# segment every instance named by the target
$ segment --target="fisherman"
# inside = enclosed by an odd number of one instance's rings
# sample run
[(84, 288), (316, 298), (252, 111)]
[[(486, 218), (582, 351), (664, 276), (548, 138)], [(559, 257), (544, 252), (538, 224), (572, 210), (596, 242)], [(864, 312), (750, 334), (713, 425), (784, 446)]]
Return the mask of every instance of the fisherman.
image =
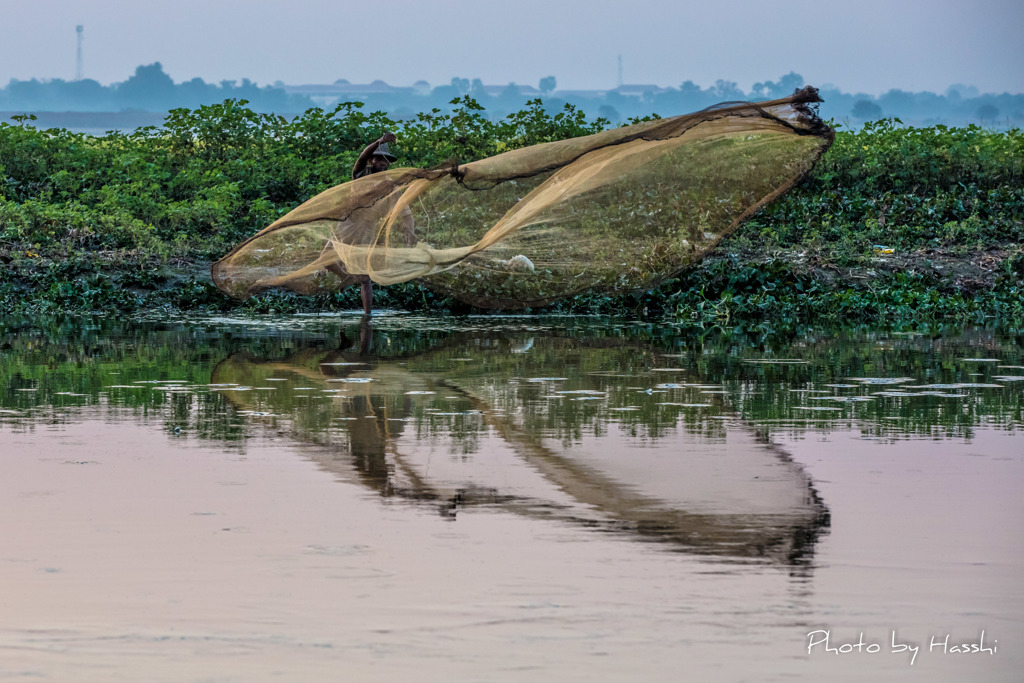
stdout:
[(398, 158), (391, 153), (388, 144), (396, 142), (396, 137), (393, 133), (387, 132), (382, 137), (366, 146), (357, 159), (352, 169), (352, 178), (357, 179), (363, 176), (378, 172), (386, 171), (389, 167)]
[[(392, 132), (386, 132), (383, 136), (366, 146), (357, 159), (352, 168), (352, 178), (357, 179), (370, 174), (385, 171), (398, 158), (389, 150), (389, 144), (395, 142), (397, 138)], [(361, 301), (365, 317), (371, 315), (373, 298), (372, 281), (368, 274), (359, 275)], [(342, 264), (333, 264), (327, 269), (342, 277), (347, 277), (348, 273)]]

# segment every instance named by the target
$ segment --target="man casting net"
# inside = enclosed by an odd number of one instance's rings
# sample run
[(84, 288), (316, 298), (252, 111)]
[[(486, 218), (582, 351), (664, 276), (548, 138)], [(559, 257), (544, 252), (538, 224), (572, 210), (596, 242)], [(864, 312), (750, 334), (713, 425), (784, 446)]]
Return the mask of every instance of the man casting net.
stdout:
[(243, 243), (211, 267), (215, 284), (229, 295), (242, 299), (268, 287), (284, 287), (303, 294), (337, 290), (358, 283), (363, 275), (383, 285), (418, 279), (430, 287), (482, 308), (518, 308), (539, 306), (589, 289), (620, 292), (649, 288), (694, 262), (751, 215), (801, 180), (833, 141), (834, 131), (822, 122), (811, 105), (819, 101), (816, 89), (807, 87), (788, 98), (762, 103), (726, 103), (692, 114), (644, 122), (583, 137), (532, 146), (469, 163), (430, 169), (396, 168), (367, 175), (318, 194)]

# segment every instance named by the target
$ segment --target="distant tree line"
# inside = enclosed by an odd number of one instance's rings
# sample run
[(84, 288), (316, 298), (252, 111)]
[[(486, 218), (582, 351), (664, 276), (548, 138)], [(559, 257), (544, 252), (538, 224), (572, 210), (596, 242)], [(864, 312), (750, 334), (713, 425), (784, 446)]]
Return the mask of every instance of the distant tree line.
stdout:
[(248, 100), (252, 109), (262, 112), (301, 112), (315, 105), (309, 98), (290, 95), (282, 88), (270, 86), (260, 87), (246, 78), (240, 82), (226, 80), (214, 85), (197, 78), (177, 84), (164, 72), (161, 63), (138, 66), (132, 76), (123, 82), (105, 86), (94, 80), (65, 81), (60, 79), (41, 81), (34, 79), (27, 81), (11, 80), (7, 87), (0, 89), (0, 111), (70, 111), (113, 112), (127, 110), (139, 110), (161, 112), (176, 108), (196, 108), (231, 98)]
[[(489, 118), (496, 120), (525, 107), (529, 101), (542, 96), (546, 111), (561, 111), (567, 103), (592, 117), (602, 117), (614, 125), (652, 114), (664, 116), (695, 111), (725, 101), (760, 101), (783, 97), (805, 84), (802, 76), (792, 72), (774, 81), (758, 82), (746, 93), (733, 81), (719, 80), (704, 88), (687, 79), (677, 87), (625, 86), (604, 91), (558, 91), (555, 76), (542, 77), (536, 87), (509, 84), (498, 89), (483, 84), (482, 79), (452, 78), (450, 83), (431, 88), (424, 81), (417, 84), (426, 87), (383, 87), (351, 98), (362, 102), (368, 111), (380, 111), (395, 119), (408, 120), (425, 111), (451, 112), (453, 99), (469, 96), (481, 105)], [(246, 79), (209, 84), (198, 78), (175, 84), (158, 63), (136, 67), (135, 73), (125, 82), (104, 86), (93, 80), (12, 81), (0, 91), (0, 111), (18, 112), (51, 111), (112, 112), (130, 110), (162, 112), (177, 108), (195, 108), (231, 99), (246, 100), (253, 111), (294, 115), (319, 105), (309, 96), (289, 92), (283, 84), (261, 87)], [(823, 117), (854, 127), (883, 118), (899, 118), (905, 123), (921, 126), (979, 124), (994, 128), (1018, 128), (1024, 125), (1024, 94), (980, 94), (976, 87), (956, 84), (941, 94), (893, 89), (879, 96), (846, 93), (831, 85), (821, 86)]]

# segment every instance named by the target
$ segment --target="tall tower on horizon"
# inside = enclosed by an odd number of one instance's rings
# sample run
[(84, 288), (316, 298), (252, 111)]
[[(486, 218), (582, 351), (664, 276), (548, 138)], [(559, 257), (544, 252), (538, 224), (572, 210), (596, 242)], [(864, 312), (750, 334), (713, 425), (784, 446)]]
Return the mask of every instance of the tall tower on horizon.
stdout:
[(82, 51), (83, 29), (83, 25), (76, 25), (77, 42), (76, 65), (75, 76), (75, 80), (79, 81), (83, 79), (83, 63)]

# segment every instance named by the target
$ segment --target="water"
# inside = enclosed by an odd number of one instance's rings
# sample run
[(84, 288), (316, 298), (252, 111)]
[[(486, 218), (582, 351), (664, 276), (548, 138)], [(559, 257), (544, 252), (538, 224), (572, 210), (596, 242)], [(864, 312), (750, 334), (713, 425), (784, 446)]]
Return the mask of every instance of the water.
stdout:
[(387, 315), (365, 329), (353, 318), (113, 322), (47, 321), (6, 325), (0, 365), (0, 680), (115, 681), (476, 680), (1018, 680), (1024, 657), (1024, 502), (1024, 359), (1019, 338), (976, 329), (932, 336), (874, 331), (816, 331), (788, 340), (694, 333), (600, 319), (450, 319)]

